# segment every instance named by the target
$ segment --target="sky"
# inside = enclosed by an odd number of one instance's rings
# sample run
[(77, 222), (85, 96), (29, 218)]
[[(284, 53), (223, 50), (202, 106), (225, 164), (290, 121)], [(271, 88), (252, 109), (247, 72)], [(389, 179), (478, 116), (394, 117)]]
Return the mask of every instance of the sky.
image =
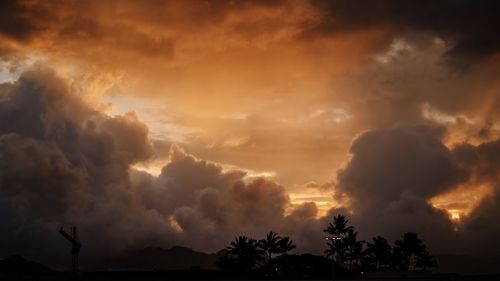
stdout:
[(0, 256), (15, 253), (56, 261), (65, 256), (65, 243), (55, 230), (62, 226), (77, 225), (84, 243), (83, 259), (97, 256), (104, 246), (109, 254), (135, 247), (185, 245), (201, 251), (216, 252), (239, 234), (261, 237), (270, 230), (290, 236), (298, 246), (296, 252), (323, 253), (322, 228), (338, 213), (346, 214), (365, 240), (380, 234), (392, 241), (407, 231), (417, 231), (427, 242), (432, 252), (498, 256), (500, 228), (496, 222), (500, 209), (500, 38), (498, 34), (500, 6), (499, 1), (399, 1), (391, 0), (369, 1), (193, 1), (69, 1), (7, 0), (0, 11), (0, 215), (2, 222)]

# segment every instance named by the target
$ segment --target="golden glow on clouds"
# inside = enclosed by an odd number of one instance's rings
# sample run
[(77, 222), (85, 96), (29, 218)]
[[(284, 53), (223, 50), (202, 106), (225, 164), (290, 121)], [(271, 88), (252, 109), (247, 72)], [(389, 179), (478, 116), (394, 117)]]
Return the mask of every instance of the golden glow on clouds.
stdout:
[(434, 207), (440, 209), (447, 211), (451, 219), (458, 221), (469, 214), (477, 207), (481, 200), (490, 195), (491, 195), (493, 188), (489, 185), (463, 185), (458, 188), (434, 197), (429, 200)]
[(467, 124), (473, 124), (477, 122), (469, 118), (465, 115), (464, 114), (454, 115), (444, 113), (432, 108), (432, 106), (427, 103), (422, 104), (422, 113), (423, 117), (436, 123), (444, 125), (455, 124), (459, 122), (463, 122)]
[(167, 220), (169, 224), (172, 228), (173, 229), (177, 232), (182, 233), (183, 231), (182, 227), (180, 225), (176, 219), (175, 220), (174, 216), (169, 216)]
[(375, 59), (379, 62), (385, 64), (389, 63), (393, 61), (398, 57), (400, 53), (405, 52), (411, 52), (413, 51), (413, 47), (408, 43), (401, 39), (395, 39), (391, 44), (386, 52), (379, 55), (375, 56)]
[(145, 163), (143, 162), (135, 164), (130, 168), (135, 169), (137, 169), (135, 170), (146, 172), (154, 176), (156, 176), (160, 175), (163, 167), (166, 163), (162, 158), (161, 160), (151, 161)]
[[(9, 39), (1, 40), (4, 45), (26, 55), (15, 63), (1, 62), (0, 81), (11, 81), (19, 71), (37, 61), (47, 63), (68, 80), (77, 93), (111, 115), (134, 111), (148, 126), (152, 140), (179, 144), (198, 157), (222, 163), (225, 169), (240, 169), (247, 172), (247, 177), (269, 177), (288, 187), (293, 205), (314, 201), (323, 215), (329, 207), (345, 204), (334, 202), (332, 194), (315, 189), (295, 188), (298, 183), (313, 181), (322, 183), (335, 180), (337, 170), (349, 160), (348, 150), (353, 139), (366, 130), (426, 122), (448, 128), (448, 133), (444, 140), (448, 147), (464, 142), (478, 144), (498, 137), (500, 133), (498, 102), (498, 60), (476, 66), (466, 75), (460, 76), (450, 71), (441, 59), (451, 48), (447, 41), (435, 35), (417, 33), (405, 36), (392, 33), (396, 27), (385, 24), (359, 29), (340, 30), (329, 33), (320, 29), (307, 33), (309, 27), (323, 24), (322, 11), (307, 1), (286, 1), (280, 5), (251, 5), (237, 1), (226, 7), (215, 2), (172, 1), (159, 6), (140, 1), (82, 1), (77, 8), (32, 1), (30, 5), (48, 8), (57, 20), (53, 26), (42, 26), (45, 31), (24, 44)], [(430, 199), (434, 206), (448, 211), (453, 218), (467, 215), (488, 192), (488, 186), (465, 186)], [(134, 168), (158, 175), (167, 158), (158, 150), (157, 159), (138, 164)], [(478, 137), (478, 132), (486, 127), (489, 135)], [(16, 69), (9, 72), (2, 69)]]
[(318, 191), (318, 190), (307, 189), (300, 192), (290, 192), (289, 194), (291, 202), (291, 209), (296, 206), (305, 203), (311, 202), (315, 203), (318, 209), (317, 217), (325, 216), (330, 209), (335, 207), (339, 207), (341, 205), (337, 202), (335, 202), (331, 193)]
[[(247, 169), (230, 164), (217, 163), (217, 165), (221, 166), (223, 172), (228, 172), (233, 170), (237, 170), (246, 173), (245, 178), (249, 180), (256, 178), (273, 178), (277, 176), (276, 172), (272, 171), (263, 171)], [(152, 175), (157, 176), (161, 173), (162, 169), (165, 165), (169, 163), (169, 160), (161, 157), (156, 157), (158, 158), (145, 162), (141, 162), (133, 165), (132, 168), (137, 170), (146, 172)]]

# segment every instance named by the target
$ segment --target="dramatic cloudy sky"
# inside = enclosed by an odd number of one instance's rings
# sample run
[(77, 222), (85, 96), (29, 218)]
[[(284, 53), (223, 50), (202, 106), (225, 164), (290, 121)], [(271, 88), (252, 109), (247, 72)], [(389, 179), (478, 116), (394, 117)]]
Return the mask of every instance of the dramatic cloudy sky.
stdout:
[(392, 241), (405, 231), (418, 231), (435, 253), (499, 254), (500, 176), (500, 2), (496, 1), (182, 1), (7, 1), (0, 8), (0, 177), (1, 256), (19, 252), (30, 257), (57, 260), (66, 255), (67, 245), (56, 233), (60, 226), (78, 225), (84, 245), (83, 260), (107, 249), (108, 254), (132, 247), (184, 245), (208, 252), (219, 250), (239, 233), (258, 237), (271, 230), (292, 236), (300, 251), (323, 252), (322, 230), (333, 214), (346, 213), (365, 239), (381, 233)]

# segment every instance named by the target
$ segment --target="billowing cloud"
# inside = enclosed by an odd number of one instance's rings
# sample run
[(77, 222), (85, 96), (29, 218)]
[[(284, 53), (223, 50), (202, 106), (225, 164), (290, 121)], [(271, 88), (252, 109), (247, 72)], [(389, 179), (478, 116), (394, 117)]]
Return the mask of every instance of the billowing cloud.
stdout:
[[(405, 229), (420, 233), (434, 250), (440, 252), (470, 253), (495, 254), (499, 247), (494, 247), (487, 251), (480, 244), (499, 233), (492, 222), (494, 217), (498, 214), (498, 191), (496, 185), (499, 170), (496, 156), (499, 150), (498, 140), (476, 146), (461, 144), (451, 150), (442, 144), (443, 129), (429, 127), (395, 127), (397, 128), (367, 131), (354, 140), (350, 150), (352, 158), (344, 169), (339, 171), (338, 188), (349, 195), (352, 201), (353, 222), (359, 226), (360, 232), (370, 236), (380, 233), (395, 240)], [(455, 190), (465, 184), (476, 185), (486, 183), (495, 186), (492, 194), (476, 194), (483, 197), (478, 207), (468, 216), (462, 217), (458, 227), (451, 222), (446, 212), (433, 206), (429, 200), (434, 196)]]
[[(11, 67), (23, 65), (32, 60), (43, 60), (72, 80), (85, 96), (94, 91), (117, 112), (136, 111), (147, 124), (154, 138), (182, 141), (187, 151), (203, 158), (274, 174), (277, 180), (287, 185), (301, 184), (313, 180), (321, 182), (329, 181), (337, 168), (345, 162), (350, 141), (363, 130), (396, 125), (417, 124), (428, 121), (422, 114), (423, 104), (444, 115), (473, 122), (447, 125), (457, 127), (453, 135), (464, 130), (470, 138), (471, 127), (478, 132), (485, 128), (497, 135), (498, 111), (498, 59), (495, 52), (497, 43), (494, 34), (498, 4), (487, 1), (464, 2), (426, 1), (421, 4), (390, 1), (223, 1), (204, 3), (197, 1), (162, 1), (153, 3), (133, 1), (88, 1), (82, 2), (8, 1), (0, 32), (5, 48), (16, 55), (5, 55)], [(471, 62), (466, 71), (443, 64), (443, 58), (466, 58)]]
[[(237, 234), (259, 236), (270, 230), (293, 236), (300, 250), (322, 252), (321, 230), (333, 213), (348, 213), (363, 236), (382, 234), (391, 239), (410, 229), (421, 233), (436, 249), (474, 251), (462, 245), (497, 234), (491, 214), (498, 214), (498, 140), (500, 136), (499, 43), (496, 34), (499, 5), (492, 1), (422, 1), (411, 2), (383, 1), (154, 1), (7, 1), (0, 12), (0, 101), (0, 213), (8, 231), (0, 234), (7, 247), (0, 250), (58, 257), (67, 247), (54, 230), (64, 223), (79, 225), (87, 257), (105, 245), (114, 253), (126, 247), (185, 245), (208, 251), (218, 250)], [(450, 210), (458, 210), (459, 221), (449, 221)], [(48, 242), (41, 246), (33, 236)], [(346, 208), (326, 210), (333, 206)]]
[(359, 208), (378, 208), (385, 205), (389, 202), (397, 201), (404, 196), (415, 196), (423, 198), (429, 198), (459, 184), (467, 179), (467, 173), (454, 162), (451, 152), (441, 143), (439, 136), (439, 129), (423, 127), (416, 127), (412, 128), (400, 128), (370, 131), (363, 134), (354, 141), (350, 150), (352, 158), (346, 168), (339, 173), (339, 184), (345, 192), (361, 200), (369, 197), (368, 203), (359, 204)]
[[(181, 243), (194, 246), (198, 248), (216, 250), (238, 233), (246, 233), (250, 235), (262, 235), (266, 231), (282, 221), (289, 199), (283, 187), (271, 181), (260, 178), (247, 182), (244, 177), (246, 173), (236, 170), (224, 171), (219, 164), (199, 159), (187, 154), (175, 144), (171, 150), (169, 163), (165, 166), (158, 178), (152, 178), (148, 181), (135, 181), (139, 184), (135, 188), (142, 193), (142, 197), (145, 207), (156, 210), (176, 224), (180, 229)], [(198, 239), (201, 234), (205, 239)]]
[(244, 171), (236, 169), (226, 171), (220, 164), (195, 158), (176, 145), (171, 146), (167, 163), (158, 177), (132, 169), (133, 164), (151, 159), (153, 152), (146, 127), (133, 112), (123, 115), (109, 116), (78, 98), (61, 78), (52, 71), (37, 65), (23, 75), (4, 92), (0, 106), (2, 117), (0, 140), (0, 213), (5, 224), (1, 236), (7, 247), (2, 247), (0, 254), (19, 253), (36, 258), (46, 258), (48, 254), (56, 264), (65, 255), (67, 246), (57, 231), (60, 226), (77, 225), (84, 245), (82, 262), (88, 266), (90, 257), (95, 260), (105, 246), (109, 256), (129, 247), (183, 245), (192, 246), (199, 250), (214, 251), (221, 249), (236, 235), (243, 234), (259, 237), (272, 230), (293, 234), (297, 228), (306, 227), (308, 223), (296, 222), (295, 216), (316, 221), (315, 204), (311, 203), (301, 206), (290, 215), (286, 214), (290, 199), (284, 187), (272, 181), (262, 178), (247, 179)]
[(498, 214), (500, 213), (500, 193), (497, 185), (494, 196), (489, 196), (483, 199), (480, 205), (470, 214), (462, 228), (463, 236), (464, 249), (460, 249), (461, 251), (478, 255), (497, 255), (500, 248), (500, 244), (496, 238), (500, 233), (500, 229), (497, 222), (498, 218)]
[(500, 159), (499, 155), (500, 149), (500, 140), (499, 139), (488, 142), (485, 142), (479, 145), (475, 146), (464, 144), (457, 146), (453, 151), (457, 159), (465, 166), (467, 166), (473, 175), (472, 182), (477, 185), (482, 184), (489, 187), (489, 194), (481, 199), (478, 205), (466, 218), (465, 222), (462, 226), (463, 238), (467, 246), (465, 250), (477, 254), (497, 254), (500, 245), (495, 238), (500, 234), (500, 229), (495, 221), (497, 220), (500, 213), (500, 187), (498, 184), (500, 177)]
[[(170, 227), (159, 215), (145, 210), (136, 203), (130, 185), (128, 170), (132, 163), (148, 158), (152, 151), (147, 135), (147, 129), (133, 113), (122, 116), (109, 117), (90, 107), (73, 95), (65, 82), (56, 76), (53, 72), (42, 67), (36, 67), (21, 76), (18, 81), (8, 86), (0, 106), (2, 114), (0, 159), (2, 164), (0, 182), (0, 191), (2, 195), (2, 206), (6, 211), (1, 214), (7, 216), (8, 225), (2, 233), (3, 239), (9, 247), (2, 250), (2, 254), (17, 251), (26, 251), (39, 255), (49, 252), (56, 252), (55, 257), (60, 257), (59, 251), (67, 246), (58, 236), (57, 228), (76, 223), (80, 228), (82, 238), (97, 235), (101, 238), (87, 244), (87, 254), (93, 253), (101, 246), (106, 245), (112, 251), (140, 240), (156, 238), (162, 240), (169, 236)], [(144, 225), (149, 230), (133, 229), (137, 224)], [(24, 244), (27, 240), (32, 240), (29, 247)], [(122, 230), (130, 234), (121, 236)], [(46, 241), (41, 244), (34, 241)]]

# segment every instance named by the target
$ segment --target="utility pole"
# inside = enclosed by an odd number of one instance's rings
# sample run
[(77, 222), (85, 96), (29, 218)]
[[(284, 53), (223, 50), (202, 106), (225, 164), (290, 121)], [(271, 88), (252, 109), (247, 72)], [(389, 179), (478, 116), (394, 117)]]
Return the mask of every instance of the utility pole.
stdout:
[(78, 241), (77, 234), (77, 230), (76, 226), (72, 226), (70, 229), (70, 233), (66, 232), (62, 226), (60, 230), (59, 229), (60, 234), (72, 244), (72, 272), (75, 276), (79, 273), (78, 268), (78, 258), (79, 252), (82, 246), (82, 244)]

